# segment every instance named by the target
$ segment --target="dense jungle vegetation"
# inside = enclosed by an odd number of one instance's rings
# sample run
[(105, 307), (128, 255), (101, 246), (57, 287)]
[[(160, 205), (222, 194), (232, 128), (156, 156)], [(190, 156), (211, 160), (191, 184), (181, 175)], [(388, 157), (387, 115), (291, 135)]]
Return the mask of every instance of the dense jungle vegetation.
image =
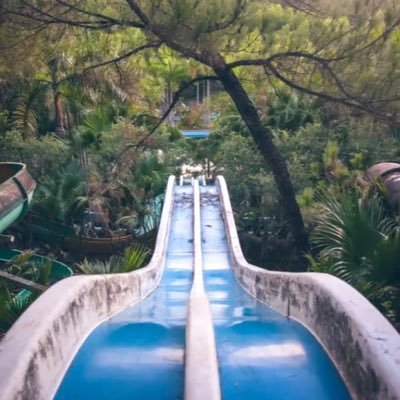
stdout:
[[(345, 280), (364, 294), (396, 325), (400, 320), (400, 241), (398, 204), (392, 205), (381, 182), (368, 182), (364, 172), (376, 162), (400, 159), (400, 5), (389, 0), (313, 1), (250, 1), (242, 0), (196, 1), (191, 0), (37, 1), (4, 0), (0, 6), (0, 161), (24, 161), (38, 184), (31, 212), (35, 215), (70, 225), (83, 226), (88, 210), (102, 214), (108, 229), (132, 232), (145, 225), (146, 217), (154, 212), (151, 202), (163, 193), (168, 175), (183, 173), (184, 166), (203, 166), (199, 173), (223, 174), (227, 181), (247, 260), (264, 268), (295, 271), (310, 270), (331, 273)], [(97, 269), (87, 260), (72, 260), (54, 245), (42, 246), (24, 231), (24, 220), (12, 230), (22, 247), (40, 246), (36, 250), (80, 263), (79, 272), (124, 270), (122, 258), (105, 262)], [(1, 291), (2, 311), (10, 322), (27, 304), (12, 304), (9, 287)], [(184, 139), (179, 130), (203, 128), (210, 125), (211, 132), (207, 140)], [(139, 251), (137, 266), (144, 264), (146, 248)], [(151, 248), (148, 239), (141, 244)]]

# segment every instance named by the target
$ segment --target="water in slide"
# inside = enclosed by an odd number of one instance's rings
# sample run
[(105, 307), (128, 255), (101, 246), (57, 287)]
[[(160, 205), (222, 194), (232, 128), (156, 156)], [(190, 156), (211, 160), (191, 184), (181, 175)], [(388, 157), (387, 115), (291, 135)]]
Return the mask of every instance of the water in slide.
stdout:
[[(233, 274), (217, 190), (212, 186), (201, 188), (202, 247), (206, 287), (212, 308), (221, 381), (222, 398), (226, 400), (258, 399), (281, 400), (350, 400), (348, 392), (329, 358), (314, 337), (300, 324), (281, 315), (248, 295), (237, 283)], [(185, 330), (188, 297), (192, 280), (193, 252), (193, 225), (192, 188), (188, 186), (174, 188), (174, 206), (171, 223), (165, 270), (160, 284), (155, 291), (142, 301), (133, 305), (102, 324), (91, 333), (80, 349), (66, 374), (56, 395), (55, 400), (166, 399), (183, 399)]]
[(219, 364), (222, 398), (228, 400), (256, 399), (281, 400), (351, 400), (343, 382), (329, 358), (315, 338), (300, 324), (283, 316), (252, 297), (239, 286), (232, 271), (230, 258), (218, 195), (216, 187), (201, 187), (202, 247), (205, 285), (211, 305), (216, 336), (217, 353)]
[(82, 400), (94, 399), (98, 400), (169, 399), (182, 399), (184, 386), (184, 357), (185, 329), (187, 310), (187, 302), (192, 280), (193, 250), (193, 192), (190, 186), (174, 188), (174, 204), (167, 250), (165, 270), (161, 281), (157, 289), (142, 301), (131, 306), (100, 325), (91, 333), (81, 347), (65, 376), (56, 395), (55, 400)]

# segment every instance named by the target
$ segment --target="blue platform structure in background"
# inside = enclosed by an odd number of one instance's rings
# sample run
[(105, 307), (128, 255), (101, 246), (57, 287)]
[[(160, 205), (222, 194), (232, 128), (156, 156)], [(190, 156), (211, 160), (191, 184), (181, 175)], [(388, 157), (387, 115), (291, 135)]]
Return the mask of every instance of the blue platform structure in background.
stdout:
[(209, 134), (209, 130), (205, 129), (201, 130), (183, 130), (181, 131), (183, 136), (186, 138), (191, 138), (200, 139), (207, 138)]

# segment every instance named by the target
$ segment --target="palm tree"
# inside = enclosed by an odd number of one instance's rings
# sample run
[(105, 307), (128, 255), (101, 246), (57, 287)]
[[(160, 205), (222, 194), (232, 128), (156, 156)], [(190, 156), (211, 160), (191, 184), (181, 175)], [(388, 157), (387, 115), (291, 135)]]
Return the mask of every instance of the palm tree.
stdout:
[(11, 121), (14, 128), (23, 133), (24, 136), (36, 136), (40, 130), (51, 130), (49, 116), (51, 113), (50, 99), (47, 84), (37, 80), (32, 81), (23, 81), (17, 84), (13, 92), (9, 94), (12, 98), (11, 103)]
[(67, 167), (58, 172), (54, 177), (46, 177), (39, 187), (38, 193), (33, 205), (34, 212), (42, 216), (62, 222), (73, 222), (73, 219), (81, 217), (88, 203), (86, 173), (77, 163), (70, 163)]
[(316, 258), (309, 256), (311, 266), (314, 271), (331, 273), (349, 283), (366, 296), (379, 308), (395, 319), (400, 321), (400, 228), (395, 217), (387, 207), (382, 194), (371, 191), (360, 201), (356, 193), (346, 194), (339, 199), (330, 197), (322, 204), (320, 216), (317, 221), (315, 229), (311, 236), (311, 243), (319, 253)]

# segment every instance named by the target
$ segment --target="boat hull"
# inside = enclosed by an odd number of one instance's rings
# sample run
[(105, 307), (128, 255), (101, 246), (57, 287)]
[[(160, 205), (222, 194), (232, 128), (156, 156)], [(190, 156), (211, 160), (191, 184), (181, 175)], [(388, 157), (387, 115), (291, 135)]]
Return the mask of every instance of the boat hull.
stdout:
[(80, 254), (87, 254), (110, 255), (115, 253), (132, 244), (133, 236), (131, 235), (124, 236), (111, 238), (94, 238), (83, 236), (69, 237), (65, 238), (62, 244), (62, 247), (67, 250), (74, 251)]

